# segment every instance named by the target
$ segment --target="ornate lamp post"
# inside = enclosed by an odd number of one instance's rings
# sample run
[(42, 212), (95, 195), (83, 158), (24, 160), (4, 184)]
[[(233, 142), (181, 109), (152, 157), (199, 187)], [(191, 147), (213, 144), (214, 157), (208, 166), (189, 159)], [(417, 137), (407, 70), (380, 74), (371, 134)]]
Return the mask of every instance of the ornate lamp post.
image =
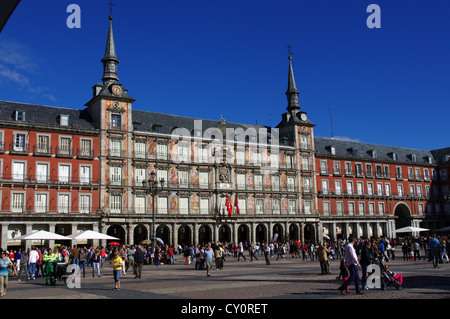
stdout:
[(156, 242), (155, 241), (156, 236), (155, 223), (155, 197), (163, 190), (164, 184), (165, 182), (163, 178), (158, 182), (156, 178), (156, 174), (153, 172), (151, 172), (148, 181), (143, 181), (143, 185), (146, 190), (146, 193), (151, 195), (152, 197), (152, 229), (150, 238), (152, 241), (152, 251), (154, 251)]

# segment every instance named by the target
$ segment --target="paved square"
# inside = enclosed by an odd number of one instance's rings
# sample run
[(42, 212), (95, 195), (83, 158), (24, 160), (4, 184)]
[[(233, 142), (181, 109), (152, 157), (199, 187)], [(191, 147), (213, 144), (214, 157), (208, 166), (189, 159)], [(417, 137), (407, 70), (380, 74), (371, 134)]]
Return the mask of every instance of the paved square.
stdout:
[(33, 281), (19, 281), (14, 277), (10, 278), (6, 297), (1, 299), (161, 299), (196, 299), (213, 300), (234, 299), (238, 300), (263, 299), (373, 299), (445, 299), (450, 297), (450, 263), (440, 264), (440, 268), (435, 270), (429, 261), (404, 261), (399, 259), (388, 262), (391, 270), (404, 276), (404, 287), (400, 291), (390, 286), (385, 290), (377, 289), (369, 290), (363, 295), (355, 295), (354, 285), (350, 285), (350, 293), (344, 296), (338, 294), (337, 288), (340, 283), (335, 279), (339, 272), (339, 260), (331, 261), (331, 275), (320, 275), (320, 266), (318, 262), (288, 256), (284, 261), (272, 257), (270, 265), (266, 265), (262, 256), (258, 261), (250, 262), (250, 258), (238, 262), (232, 257), (227, 257), (222, 271), (213, 269), (211, 278), (206, 276), (206, 270), (194, 270), (194, 264), (185, 265), (183, 256), (178, 256), (175, 265), (144, 265), (142, 279), (135, 279), (130, 267), (127, 275), (121, 278), (121, 291), (113, 291), (114, 283), (112, 273), (112, 267), (108, 264), (103, 265), (101, 278), (92, 277), (91, 268), (87, 268), (87, 277), (81, 279), (81, 288), (69, 289), (63, 282), (59, 282), (53, 287), (45, 286), (43, 278), (39, 278)]

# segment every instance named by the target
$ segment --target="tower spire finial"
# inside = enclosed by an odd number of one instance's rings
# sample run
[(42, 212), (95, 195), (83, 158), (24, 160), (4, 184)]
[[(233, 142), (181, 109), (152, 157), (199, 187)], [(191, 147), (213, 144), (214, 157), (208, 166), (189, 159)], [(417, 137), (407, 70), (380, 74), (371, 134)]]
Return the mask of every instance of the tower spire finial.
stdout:
[(109, 20), (112, 20), (113, 19), (112, 14), (112, 7), (116, 5), (114, 4), (113, 4), (112, 0), (110, 0), (110, 2), (106, 4), (109, 6), (110, 6), (110, 11)]
[(291, 60), (292, 60), (292, 56), (293, 52), (291, 51), (292, 47), (292, 45), (291, 47), (289, 43), (286, 47), (288, 48), (288, 52), (289, 54), (288, 59)]

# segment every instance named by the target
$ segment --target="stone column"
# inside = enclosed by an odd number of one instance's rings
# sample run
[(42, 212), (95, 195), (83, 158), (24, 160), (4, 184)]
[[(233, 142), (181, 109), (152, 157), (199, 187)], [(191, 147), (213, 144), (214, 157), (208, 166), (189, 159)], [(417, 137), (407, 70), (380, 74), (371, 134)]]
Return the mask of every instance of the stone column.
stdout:
[[(51, 223), (50, 225), (49, 223), (49, 232), (54, 233), (55, 233), (55, 228), (56, 224), (55, 223)], [(54, 249), (55, 241), (53, 240), (49, 240), (49, 247), (52, 249)]]
[(178, 225), (177, 223), (173, 223), (172, 227), (173, 229), (172, 233), (173, 233), (172, 239), (173, 237), (173, 241), (172, 245), (176, 247), (177, 250), (178, 244)]
[(3, 247), (1, 248), (6, 249), (7, 247), (7, 242), (8, 238), (7, 237), (9, 224), (2, 224), (1, 227), (1, 234), (0, 247)]

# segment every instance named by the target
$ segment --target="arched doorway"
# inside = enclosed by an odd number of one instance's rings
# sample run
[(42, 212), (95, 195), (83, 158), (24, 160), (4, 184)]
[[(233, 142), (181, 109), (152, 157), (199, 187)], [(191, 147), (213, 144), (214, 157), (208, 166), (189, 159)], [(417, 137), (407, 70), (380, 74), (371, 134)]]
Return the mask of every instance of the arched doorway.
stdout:
[(275, 224), (273, 227), (273, 241), (276, 242), (284, 242), (284, 232), (283, 227), (279, 224)]
[(289, 240), (294, 241), (298, 240), (299, 238), (299, 229), (297, 225), (295, 224), (291, 224), (289, 227)]
[(411, 213), (409, 207), (404, 203), (401, 203), (397, 204), (394, 210), (395, 221), (395, 225), (396, 229), (402, 228), (404, 227), (411, 226)]
[(144, 225), (140, 224), (141, 225), (137, 225), (134, 230), (134, 237), (133, 235), (134, 244), (138, 244), (145, 240), (149, 239), (148, 236), (148, 231), (146, 227)]
[(229, 226), (227, 225), (222, 225), (219, 229), (219, 238), (218, 238), (220, 242), (224, 243), (225, 242), (230, 243), (231, 241), (231, 230)]
[[(164, 243), (164, 245), (171, 245), (170, 238), (170, 230), (168, 226), (163, 224), (159, 226), (158, 226), (156, 230), (156, 238), (160, 238)], [(162, 245), (162, 243), (157, 241), (157, 245)]]
[(178, 228), (178, 244), (183, 246), (186, 245), (190, 246), (192, 244), (191, 239), (191, 228), (187, 225), (183, 225)]
[(110, 240), (107, 242), (117, 241), (122, 244), (126, 244), (126, 240), (125, 231), (123, 227), (119, 225), (112, 225), (108, 228), (107, 233), (107, 234), (114, 237), (119, 238), (119, 240)]
[(238, 227), (238, 243), (242, 242), (244, 246), (244, 248), (248, 247), (249, 239), (249, 229), (247, 225), (243, 224)]
[(304, 237), (305, 241), (310, 241), (315, 242), (315, 229), (313, 225), (311, 224), (306, 224), (304, 228)]
[(212, 233), (211, 228), (207, 225), (202, 225), (199, 230), (199, 244), (207, 244), (207, 243), (212, 241)]
[(256, 242), (263, 243), (267, 243), (267, 230), (265, 225), (263, 224), (258, 224), (256, 228)]

